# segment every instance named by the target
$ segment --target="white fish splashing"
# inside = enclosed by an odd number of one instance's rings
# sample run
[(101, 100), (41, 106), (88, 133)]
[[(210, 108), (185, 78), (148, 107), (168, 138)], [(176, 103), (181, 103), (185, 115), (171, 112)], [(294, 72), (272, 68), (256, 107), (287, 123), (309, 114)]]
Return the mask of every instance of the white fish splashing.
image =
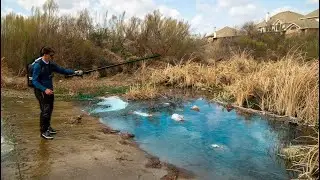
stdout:
[(102, 112), (117, 111), (123, 109), (125, 109), (127, 107), (128, 103), (122, 100), (117, 96), (111, 96), (106, 98), (104, 97), (98, 98), (104, 100), (96, 104), (103, 107), (96, 108), (93, 112), (96, 113)]
[(226, 146), (225, 146), (221, 144), (220, 145), (218, 144), (211, 144), (211, 147), (215, 149), (222, 149), (226, 150)]
[(152, 114), (145, 113), (137, 111), (134, 111), (133, 114), (134, 114), (145, 117), (152, 117)]
[(197, 111), (199, 112), (200, 110), (201, 109), (197, 106), (195, 105), (191, 107), (192, 110)]
[(171, 117), (171, 119), (172, 119), (176, 121), (184, 121), (184, 117), (181, 115), (177, 114), (173, 114)]
[(217, 144), (211, 144), (211, 147), (214, 148), (218, 148), (221, 147)]

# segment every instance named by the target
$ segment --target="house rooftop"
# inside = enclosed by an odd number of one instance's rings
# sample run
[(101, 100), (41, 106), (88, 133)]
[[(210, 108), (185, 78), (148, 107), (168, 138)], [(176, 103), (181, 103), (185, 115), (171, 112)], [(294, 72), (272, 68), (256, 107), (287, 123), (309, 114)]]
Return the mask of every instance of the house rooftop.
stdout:
[(236, 36), (238, 34), (238, 30), (237, 29), (226, 26), (226, 27), (223, 28), (217, 31), (216, 32), (216, 36), (217, 38), (228, 37)]
[(257, 27), (263, 27), (267, 25), (268, 24), (272, 24), (276, 22), (278, 20), (279, 20), (283, 23), (290, 23), (290, 22), (304, 17), (303, 15), (295, 12), (289, 11), (285, 11), (278, 13), (270, 17), (270, 18), (267, 23), (265, 20), (261, 22), (258, 25), (257, 23)]
[(300, 27), (300, 29), (318, 29), (319, 27), (319, 22), (313, 19), (299, 19), (292, 22), (292, 23)]
[(318, 17), (319, 17), (319, 9), (318, 9), (316, 10), (315, 10), (309, 13), (303, 17), (301, 19), (313, 18)]
[(295, 12), (289, 11), (283, 11), (285, 12), (281, 12), (271, 17), (269, 21), (267, 22), (272, 24), (278, 20), (282, 21), (284, 23), (290, 23), (288, 22), (293, 21), (300, 18), (304, 17), (303, 15)]

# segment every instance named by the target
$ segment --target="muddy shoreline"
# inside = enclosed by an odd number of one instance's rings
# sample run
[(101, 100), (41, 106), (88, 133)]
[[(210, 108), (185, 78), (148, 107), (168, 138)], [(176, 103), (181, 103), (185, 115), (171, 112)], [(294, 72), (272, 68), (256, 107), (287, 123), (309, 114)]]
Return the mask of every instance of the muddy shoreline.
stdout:
[(161, 162), (157, 157), (151, 155), (139, 148), (138, 144), (131, 138), (125, 138), (119, 133), (113, 133), (103, 132), (105, 128), (111, 129), (102, 123), (95, 117), (89, 116), (81, 111), (81, 108), (77, 102), (67, 102), (59, 100), (55, 100), (55, 108), (53, 114), (52, 125), (56, 128), (58, 133), (55, 137), (55, 139), (50, 141), (42, 139), (39, 132), (39, 111), (37, 102), (35, 99), (32, 91), (19, 91), (8, 89), (2, 89), (1, 95), (2, 103), (1, 116), (5, 122), (5, 126), (6, 132), (11, 131), (6, 137), (13, 136), (10, 140), (16, 144), (14, 150), (8, 154), (6, 158), (1, 158), (1, 179), (71, 179), (75, 178), (80, 179), (99, 179), (107, 177), (114, 179), (196, 179), (196, 176), (191, 172), (174, 166), (165, 162)]

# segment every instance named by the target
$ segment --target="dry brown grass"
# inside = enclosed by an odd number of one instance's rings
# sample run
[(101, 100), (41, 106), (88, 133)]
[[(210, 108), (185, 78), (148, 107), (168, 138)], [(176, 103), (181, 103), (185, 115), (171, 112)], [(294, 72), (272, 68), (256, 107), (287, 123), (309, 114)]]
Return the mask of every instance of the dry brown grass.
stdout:
[(6, 78), (8, 75), (8, 69), (7, 65), (5, 61), (5, 57), (2, 57), (1, 60), (1, 87), (6, 87), (7, 81), (6, 83)]
[(304, 123), (311, 124), (315, 124), (318, 122), (319, 110), (318, 100), (319, 96), (318, 92), (319, 88), (318, 82), (319, 78), (318, 69), (318, 61), (312, 61), (307, 63), (301, 62), (298, 56), (288, 56), (277, 62), (262, 63), (257, 70), (244, 76), (233, 84), (227, 87), (229, 91), (236, 99), (236, 104), (240, 106), (248, 102), (249, 97), (254, 97), (256, 100), (260, 109), (273, 112), (280, 115), (284, 115), (296, 117)]
[(317, 144), (311, 145), (299, 145), (291, 146), (282, 150), (282, 153), (285, 155), (286, 159), (290, 160), (292, 165), (290, 169), (289, 170), (295, 171), (299, 173), (299, 179), (316, 179), (319, 177), (319, 133), (317, 130), (318, 136), (318, 137), (312, 137), (308, 136), (303, 138), (309, 138), (311, 142), (316, 140)]
[(128, 92), (124, 95), (127, 99), (134, 100), (142, 100), (153, 99), (159, 97), (159, 93), (155, 85), (153, 85), (149, 83), (150, 84), (138, 85), (138, 84), (131, 86)]
[(235, 103), (240, 106), (252, 107), (266, 111), (270, 111), (276, 114), (297, 117), (303, 123), (317, 125), (319, 115), (318, 94), (319, 87), (318, 82), (319, 78), (318, 69), (318, 60), (304, 62), (302, 56), (298, 54), (293, 54), (285, 57), (279, 61), (275, 62), (256, 62), (246, 51), (239, 54), (234, 54), (230, 60), (219, 62), (214, 65), (205, 65), (193, 62), (192, 59), (187, 63), (174, 66), (168, 64), (164, 69), (151, 69), (148, 71), (150, 75), (145, 75), (144, 80), (156, 86), (170, 86), (179, 88), (204, 89), (212, 91), (220, 97), (226, 97), (230, 99), (235, 99)]
[(22, 78), (17, 76), (13, 76), (12, 70), (9, 67), (8, 69), (7, 61), (4, 56), (3, 58), (2, 56), (1, 61), (1, 88), (13, 88), (23, 90), (27, 89), (27, 85), (26, 78)]
[(193, 59), (190, 59), (187, 63), (174, 66), (168, 64), (165, 69), (154, 69), (148, 81), (155, 84), (169, 85), (172, 86), (182, 88), (188, 87), (198, 89), (204, 88), (209, 89), (220, 87), (221, 88), (227, 85), (233, 84), (233, 83), (247, 74), (256, 70), (258, 66), (256, 61), (255, 61), (245, 52), (240, 54), (236, 54), (228, 61), (219, 62), (214, 65), (205, 65), (198, 63), (193, 62)]
[(208, 82), (211, 82), (215, 80), (215, 73), (214, 69), (208, 66), (199, 64), (197, 63), (188, 63), (185, 65), (181, 65), (173, 66), (168, 64), (168, 66), (163, 70), (157, 70), (152, 73), (150, 78), (150, 82), (154, 84), (158, 84), (169, 85), (181, 88), (189, 87), (198, 89), (199, 88), (206, 87), (210, 87), (211, 84)]

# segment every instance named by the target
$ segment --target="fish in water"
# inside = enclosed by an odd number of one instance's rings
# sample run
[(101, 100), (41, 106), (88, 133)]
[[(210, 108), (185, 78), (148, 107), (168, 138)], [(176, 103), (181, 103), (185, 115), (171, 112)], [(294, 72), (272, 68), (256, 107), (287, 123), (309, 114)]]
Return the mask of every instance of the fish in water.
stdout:
[(171, 117), (173, 120), (178, 121), (184, 121), (184, 117), (181, 115), (177, 114), (173, 114)]
[(211, 144), (211, 147), (214, 148), (223, 148), (217, 144)]
[(191, 107), (192, 110), (197, 111), (199, 112), (200, 110), (198, 106), (195, 105)]
[(151, 114), (145, 113), (137, 111), (134, 111), (133, 114), (134, 114), (146, 117), (150, 117), (153, 115)]

